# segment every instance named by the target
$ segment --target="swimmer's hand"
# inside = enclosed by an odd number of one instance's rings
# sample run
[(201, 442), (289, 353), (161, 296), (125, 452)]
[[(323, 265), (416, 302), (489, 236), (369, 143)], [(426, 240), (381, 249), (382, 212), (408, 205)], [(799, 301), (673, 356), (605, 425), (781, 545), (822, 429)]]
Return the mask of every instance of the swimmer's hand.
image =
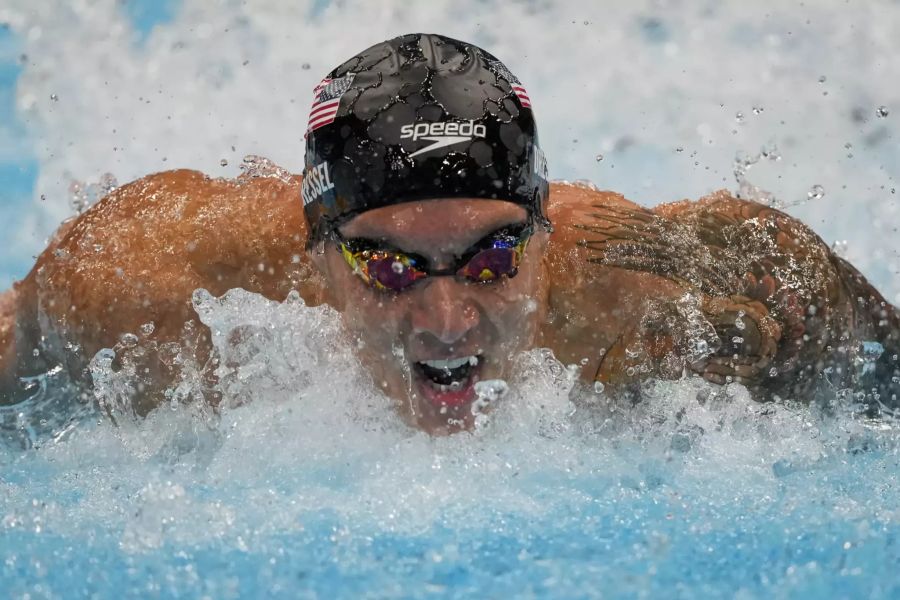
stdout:
[(768, 309), (760, 302), (741, 295), (733, 295), (725, 297), (704, 298), (702, 304), (703, 313), (716, 332), (720, 345), (708, 356), (688, 364), (689, 369), (717, 385), (733, 381), (749, 386), (757, 385), (766, 376), (778, 349), (782, 334), (782, 327), (770, 315)]
[(736, 382), (752, 387), (759, 385), (766, 376), (777, 351), (782, 334), (781, 327), (761, 302), (738, 294), (725, 297), (701, 297), (698, 304), (699, 312), (696, 319), (687, 318), (671, 303), (643, 319), (636, 327), (622, 335), (606, 352), (596, 375), (596, 380), (613, 387), (628, 388), (645, 378), (678, 379), (686, 373), (694, 373), (713, 383), (721, 384)]

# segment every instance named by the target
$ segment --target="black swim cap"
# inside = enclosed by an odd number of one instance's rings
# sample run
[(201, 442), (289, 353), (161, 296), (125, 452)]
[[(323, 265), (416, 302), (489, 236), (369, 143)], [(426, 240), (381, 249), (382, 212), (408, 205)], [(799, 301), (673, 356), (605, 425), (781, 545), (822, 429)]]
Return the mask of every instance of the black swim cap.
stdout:
[(310, 245), (356, 214), (379, 207), (411, 201), (443, 197), (468, 197), (506, 200), (524, 206), (534, 218), (548, 226), (543, 207), (549, 192), (546, 162), (538, 144), (537, 130), (527, 92), (517, 78), (494, 56), (471, 44), (434, 34), (408, 34), (374, 45), (331, 71), (316, 88), (307, 131), (306, 165), (302, 187), (303, 208), (310, 227)]

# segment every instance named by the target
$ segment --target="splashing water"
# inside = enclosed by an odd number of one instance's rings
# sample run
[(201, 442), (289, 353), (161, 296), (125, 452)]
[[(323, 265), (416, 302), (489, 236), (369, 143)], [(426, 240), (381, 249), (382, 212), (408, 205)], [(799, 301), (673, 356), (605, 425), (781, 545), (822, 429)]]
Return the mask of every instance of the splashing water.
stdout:
[(248, 155), (244, 157), (240, 166), (242, 176), (250, 178), (263, 177), (269, 177), (278, 179), (285, 182), (289, 182), (291, 178), (291, 173), (268, 158), (255, 155)]
[[(218, 299), (199, 289), (193, 303), (201, 321), (210, 328), (219, 359), (213, 363), (222, 400), (215, 411), (204, 400), (203, 366), (186, 364), (173, 402), (138, 420), (128, 406), (128, 384), (135, 384), (134, 350), (152, 343), (151, 326), (94, 357), (95, 396), (105, 410), (83, 413), (81, 424), (50, 436), (28, 453), (10, 447), (0, 454), (4, 561), (0, 578), (10, 582), (38, 581), (53, 591), (76, 585), (104, 594), (139, 583), (185, 594), (254, 595), (273, 588), (286, 597), (301, 589), (323, 595), (392, 587), (497, 594), (527, 584), (538, 593), (577, 596), (586, 584), (628, 593), (662, 593), (692, 572), (697, 590), (724, 592), (740, 585), (763, 595), (776, 591), (803, 594), (828, 581), (858, 590), (869, 589), (855, 571), (899, 558), (891, 539), (900, 532), (900, 515), (892, 489), (898, 469), (899, 430), (886, 423), (869, 423), (844, 415), (826, 417), (810, 407), (756, 404), (740, 385), (715, 386), (698, 379), (647, 383), (642, 404), (622, 406), (576, 384), (577, 366), (565, 367), (544, 349), (519, 355), (511, 380), (480, 382), (477, 427), (471, 433), (436, 439), (405, 427), (349, 351), (337, 314), (330, 307), (309, 307), (294, 293), (281, 304), (238, 289)], [(104, 578), (82, 579), (97, 556), (104, 556)], [(354, 575), (349, 580), (322, 575), (330, 572)]]

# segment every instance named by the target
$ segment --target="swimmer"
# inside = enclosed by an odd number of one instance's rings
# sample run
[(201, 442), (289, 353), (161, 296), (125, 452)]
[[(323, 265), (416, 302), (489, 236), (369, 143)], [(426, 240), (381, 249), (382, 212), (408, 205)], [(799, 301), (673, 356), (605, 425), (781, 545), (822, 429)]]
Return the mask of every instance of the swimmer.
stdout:
[(327, 303), (339, 311), (353, 347), (375, 383), (396, 400), (402, 419), (435, 435), (470, 428), (476, 381), (509, 378), (515, 354), (536, 347), (550, 348), (562, 363), (579, 365), (584, 385), (602, 384), (608, 394), (639, 394), (641, 381), (699, 376), (717, 384), (743, 383), (758, 400), (807, 400), (823, 394), (839, 399), (851, 389), (871, 413), (897, 407), (899, 312), (805, 225), (776, 209), (721, 193), (646, 209), (615, 193), (549, 181), (532, 108), (525, 86), (498, 59), (476, 46), (438, 35), (410, 34), (375, 45), (332, 70), (315, 89), (306, 137), (306, 166), (302, 175), (242, 176), (234, 180), (215, 179), (187, 169), (153, 174), (119, 188), (60, 229), (27, 277), (0, 298), (0, 398), (11, 404), (24, 396), (17, 379), (61, 364), (85, 387), (91, 384), (86, 365), (94, 354), (152, 322), (157, 351), (143, 362), (154, 384), (138, 389), (134, 407), (142, 414), (154, 409), (177, 374), (164, 348), (188, 349), (201, 365), (212, 357), (209, 337), (191, 306), (192, 293), (201, 287), (218, 296), (237, 286), (279, 302), (296, 289), (309, 306)]

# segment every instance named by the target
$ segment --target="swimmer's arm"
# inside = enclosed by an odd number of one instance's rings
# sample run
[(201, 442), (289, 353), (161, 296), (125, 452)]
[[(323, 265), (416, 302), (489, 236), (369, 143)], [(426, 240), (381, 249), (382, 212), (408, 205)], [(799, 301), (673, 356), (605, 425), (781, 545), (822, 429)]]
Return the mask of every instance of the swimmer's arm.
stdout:
[(11, 402), (12, 392), (15, 382), (16, 358), (15, 329), (16, 318), (15, 311), (15, 302), (16, 296), (15, 289), (0, 293), (0, 405)]
[[(800, 221), (781, 212), (758, 203), (736, 199), (721, 191), (696, 203), (681, 203), (659, 207), (656, 212), (696, 233), (715, 268), (715, 279), (699, 279), (699, 286), (713, 304), (707, 314), (721, 334), (721, 348), (700, 366), (709, 380), (720, 382), (734, 380), (775, 393), (807, 398), (820, 373), (830, 366), (845, 376), (835, 387), (848, 384), (851, 350), (864, 338), (879, 339), (890, 345), (896, 336), (897, 311), (848, 264), (833, 254), (821, 238)], [(733, 325), (739, 318), (743, 329)]]
[[(172, 171), (151, 175), (119, 188), (78, 218), (58, 244), (44, 252), (24, 283), (35, 288), (34, 310), (41, 325), (40, 337), (55, 346), (55, 359), (72, 363), (71, 353), (62, 349), (67, 344), (77, 346), (80, 356), (74, 375), (83, 375), (86, 364), (100, 349), (114, 347), (124, 333), (139, 334), (144, 324), (153, 323), (152, 339), (159, 345), (189, 346), (201, 362), (210, 355), (208, 331), (199, 321), (190, 301), (194, 290), (203, 288), (218, 296), (232, 288), (241, 287), (281, 302), (291, 289), (297, 289), (308, 303), (317, 303), (317, 290), (304, 248), (305, 226), (299, 200), (299, 177), (286, 181), (274, 178), (258, 178), (236, 181), (207, 178), (196, 171)], [(150, 370), (153, 380), (146, 393), (148, 407), (171, 382), (171, 372), (155, 363)], [(194, 328), (188, 327), (187, 342), (184, 325), (194, 320)]]

